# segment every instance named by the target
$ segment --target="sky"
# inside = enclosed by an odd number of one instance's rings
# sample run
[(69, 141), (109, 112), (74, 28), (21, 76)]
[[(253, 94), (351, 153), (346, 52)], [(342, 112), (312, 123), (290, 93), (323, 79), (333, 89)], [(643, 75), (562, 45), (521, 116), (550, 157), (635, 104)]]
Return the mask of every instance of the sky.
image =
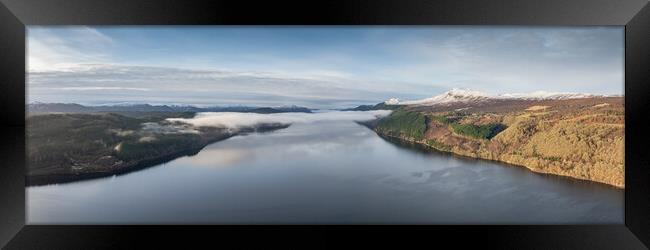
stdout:
[(490, 94), (521, 93), (541, 91), (623, 95), (624, 77), (624, 30), (622, 26), (546, 27), (524, 26), (245, 26), (29, 26), (27, 32), (27, 102), (55, 102), (97, 105), (132, 103), (167, 104), (205, 106), (274, 106), (297, 105), (312, 108), (345, 108), (363, 104), (374, 104), (394, 97), (403, 100), (414, 100), (433, 96), (453, 88), (473, 89)]

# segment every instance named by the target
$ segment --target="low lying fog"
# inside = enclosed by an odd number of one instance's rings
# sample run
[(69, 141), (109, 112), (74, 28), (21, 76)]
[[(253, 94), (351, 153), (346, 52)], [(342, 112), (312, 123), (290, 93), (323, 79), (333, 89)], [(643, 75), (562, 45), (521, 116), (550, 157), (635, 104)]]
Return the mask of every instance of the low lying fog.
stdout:
[(167, 120), (173, 122), (181, 122), (190, 124), (197, 127), (227, 127), (232, 128), (257, 125), (267, 123), (280, 123), (284, 124), (295, 123), (311, 123), (321, 121), (366, 121), (371, 120), (389, 115), (392, 112), (389, 110), (376, 110), (372, 111), (332, 111), (312, 113), (285, 113), (265, 114), (249, 113), (227, 112), (205, 112), (199, 113), (193, 118), (168, 118)]

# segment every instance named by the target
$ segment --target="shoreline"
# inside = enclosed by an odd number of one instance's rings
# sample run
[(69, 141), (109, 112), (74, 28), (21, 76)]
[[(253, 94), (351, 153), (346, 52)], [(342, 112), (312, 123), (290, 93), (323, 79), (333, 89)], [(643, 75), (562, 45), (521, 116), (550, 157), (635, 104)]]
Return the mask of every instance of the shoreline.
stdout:
[(40, 186), (55, 184), (61, 184), (87, 180), (103, 178), (113, 176), (122, 175), (160, 165), (185, 156), (192, 156), (198, 154), (202, 149), (211, 144), (225, 140), (235, 136), (246, 135), (252, 133), (265, 133), (289, 127), (292, 124), (265, 124), (255, 127), (249, 127), (241, 128), (235, 132), (222, 134), (205, 139), (201, 144), (195, 147), (181, 149), (168, 153), (140, 159), (128, 161), (118, 165), (114, 165), (107, 168), (86, 170), (88, 172), (56, 173), (29, 175), (25, 175), (25, 187)]
[(360, 124), (369, 128), (379, 136), (383, 138), (388, 138), (398, 140), (401, 142), (416, 144), (424, 149), (429, 151), (434, 150), (438, 152), (450, 154), (454, 156), (465, 157), (472, 159), (481, 160), (485, 160), (502, 164), (506, 164), (512, 166), (518, 167), (522, 167), (534, 173), (558, 177), (568, 178), (572, 180), (587, 181), (593, 183), (602, 184), (614, 188), (621, 190), (625, 190), (625, 187), (612, 184), (584, 178), (580, 178), (576, 176), (567, 175), (541, 171), (532, 168), (528, 166), (500, 160), (474, 156), (462, 154), (452, 151), (443, 150), (427, 144), (424, 141), (410, 140), (406, 138), (391, 135), (379, 132), (369, 124), (360, 123)]
[(185, 156), (191, 156), (195, 155), (208, 145), (239, 135), (239, 133), (235, 134), (230, 134), (223, 137), (214, 138), (213, 140), (209, 140), (204, 144), (198, 147), (180, 150), (166, 154), (156, 156), (128, 162), (105, 171), (82, 172), (76, 173), (58, 173), (39, 175), (25, 176), (25, 187), (42, 186), (56, 184), (62, 184), (80, 181), (103, 178), (106, 177), (122, 175), (141, 170), (160, 165)]

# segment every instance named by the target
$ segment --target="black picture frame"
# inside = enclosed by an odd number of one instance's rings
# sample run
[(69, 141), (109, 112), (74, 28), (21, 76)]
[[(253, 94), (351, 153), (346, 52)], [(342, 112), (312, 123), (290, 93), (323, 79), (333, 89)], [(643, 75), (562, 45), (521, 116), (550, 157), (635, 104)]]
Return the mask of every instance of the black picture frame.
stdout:
[[(402, 247), (412, 243), (437, 246), (450, 243), (457, 248), (468, 245), (504, 249), (646, 249), (650, 244), (650, 155), (646, 152), (645, 143), (650, 140), (646, 119), (650, 105), (650, 8), (647, 0), (579, 0), (563, 1), (559, 0), (425, 1), (350, 0), (344, 1), (223, 1), (116, 0), (112, 1), (85, 0), (0, 0), (0, 105), (2, 111), (1, 121), (0, 168), (0, 246), (9, 249), (89, 249), (150, 247), (156, 245), (167, 247), (206, 244), (210, 246), (223, 246), (227, 243), (234, 243), (241, 247), (256, 244), (265, 246), (270, 243), (297, 243), (301, 240), (313, 240), (307, 247), (321, 246), (342, 238), (383, 245), (392, 243)], [(311, 226), (307, 225), (283, 226), (81, 226), (74, 225), (48, 226), (25, 225), (25, 25), (162, 25), (203, 24), (234, 25), (548, 25), (625, 25), (625, 107), (626, 111), (625, 156), (626, 169), (625, 182), (625, 225), (573, 225), (539, 226), (498, 225), (492, 226)]]

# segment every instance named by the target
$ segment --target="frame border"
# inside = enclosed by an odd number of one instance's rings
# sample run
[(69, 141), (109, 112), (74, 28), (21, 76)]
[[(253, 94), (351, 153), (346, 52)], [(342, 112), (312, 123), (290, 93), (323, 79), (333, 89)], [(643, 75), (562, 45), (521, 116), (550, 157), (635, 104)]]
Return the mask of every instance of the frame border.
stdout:
[[(422, 237), (456, 245), (475, 245), (483, 247), (552, 249), (560, 248), (617, 249), (647, 249), (650, 243), (650, 156), (645, 151), (644, 143), (650, 140), (650, 134), (643, 122), (650, 113), (645, 107), (650, 107), (650, 34), (650, 8), (647, 0), (612, 1), (606, 0), (541, 1), (529, 0), (455, 1), (448, 0), (438, 1), (412, 0), (404, 1), (376, 0), (371, 2), (362, 0), (293, 2), (289, 1), (259, 2), (222, 0), (218, 1), (124, 0), (106, 1), (94, 0), (0, 0), (0, 105), (3, 109), (0, 134), (4, 142), (0, 147), (0, 157), (3, 163), (0, 172), (0, 244), (9, 249), (55, 248), (66, 249), (150, 247), (157, 244), (167, 247), (174, 243), (184, 246), (201, 242), (215, 243), (262, 244), (294, 241), (297, 236), (326, 244), (331, 236), (383, 244), (393, 238), (401, 246), (409, 243), (394, 237), (396, 233), (415, 239)], [(568, 225), (548, 226), (366, 226), (355, 227), (341, 226), (58, 226), (25, 226), (24, 166), (25, 162), (25, 25), (124, 25), (128, 24), (143, 25), (163, 24), (272, 25), (296, 24), (301, 25), (571, 25), (625, 25), (625, 70), (626, 148), (625, 225), (585, 226)], [(239, 241), (234, 236), (247, 237), (252, 233), (264, 240)], [(168, 239), (180, 240), (171, 243)]]

